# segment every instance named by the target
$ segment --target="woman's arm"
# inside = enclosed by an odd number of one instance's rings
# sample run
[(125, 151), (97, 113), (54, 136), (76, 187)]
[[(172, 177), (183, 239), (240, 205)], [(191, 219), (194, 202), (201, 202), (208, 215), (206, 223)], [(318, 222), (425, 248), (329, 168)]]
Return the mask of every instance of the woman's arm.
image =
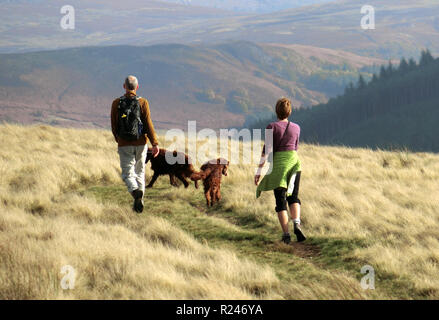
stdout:
[[(273, 146), (272, 147), (273, 142), (269, 140), (268, 144), (264, 144), (262, 151), (260, 160), (259, 162), (257, 171), (254, 178), (255, 185), (258, 185), (259, 183), (260, 178), (262, 169), (267, 159), (267, 154), (269, 154), (272, 152)], [(266, 128), (266, 130), (273, 130), (272, 124), (269, 124)], [(266, 138), (267, 140), (267, 135)]]
[(258, 185), (259, 183), (260, 178), (262, 169), (265, 164), (267, 157), (265, 153), (265, 145), (264, 148), (262, 152), (258, 167), (257, 171), (254, 178), (255, 185)]

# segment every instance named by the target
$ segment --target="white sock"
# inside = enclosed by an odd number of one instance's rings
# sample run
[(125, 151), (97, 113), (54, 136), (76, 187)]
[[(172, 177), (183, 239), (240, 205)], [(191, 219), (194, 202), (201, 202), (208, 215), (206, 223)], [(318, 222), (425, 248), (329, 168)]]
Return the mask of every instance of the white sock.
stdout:
[(293, 219), (293, 223), (296, 224), (300, 225), (300, 218), (296, 219)]

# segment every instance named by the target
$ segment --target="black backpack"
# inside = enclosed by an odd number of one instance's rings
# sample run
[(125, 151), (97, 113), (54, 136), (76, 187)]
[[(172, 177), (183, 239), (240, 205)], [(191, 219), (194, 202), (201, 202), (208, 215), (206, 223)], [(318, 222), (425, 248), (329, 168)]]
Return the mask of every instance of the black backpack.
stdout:
[(140, 97), (136, 96), (132, 98), (127, 98), (126, 96), (122, 96), (119, 103), (118, 110), (118, 136), (125, 140), (130, 141), (134, 141), (139, 139), (144, 133), (143, 128), (143, 124), (141, 118), (141, 110), (139, 101)]

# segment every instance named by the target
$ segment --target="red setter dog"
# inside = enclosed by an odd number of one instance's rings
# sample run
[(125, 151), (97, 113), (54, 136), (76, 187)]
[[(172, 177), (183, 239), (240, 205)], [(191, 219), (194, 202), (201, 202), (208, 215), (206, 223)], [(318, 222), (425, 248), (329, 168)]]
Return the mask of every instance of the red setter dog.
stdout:
[[(152, 179), (146, 187), (151, 189), (155, 182), (160, 175), (169, 175), (171, 186), (178, 186), (175, 178), (178, 178), (184, 185), (186, 189), (190, 185), (186, 179), (187, 178), (191, 179), (194, 174), (199, 175), (199, 172), (196, 172), (193, 166), (190, 162), (190, 158), (185, 154), (175, 151), (173, 153), (173, 157), (180, 157), (184, 158), (184, 163), (180, 164), (181, 163), (169, 164), (166, 160), (166, 149), (160, 149), (158, 156), (155, 159), (152, 155), (151, 148), (149, 148), (147, 154), (146, 163), (151, 162), (151, 168), (154, 172)], [(195, 183), (195, 187), (198, 188), (198, 179), (192, 179)]]
[(204, 164), (201, 168), (201, 172), (193, 175), (191, 179), (195, 181), (196, 180), (202, 179), (204, 187), (204, 192), (207, 204), (207, 208), (212, 206), (221, 199), (221, 191), (220, 193), (222, 175), (227, 176), (227, 174), (229, 163), (230, 162), (225, 159), (220, 158), (215, 160), (211, 160)]

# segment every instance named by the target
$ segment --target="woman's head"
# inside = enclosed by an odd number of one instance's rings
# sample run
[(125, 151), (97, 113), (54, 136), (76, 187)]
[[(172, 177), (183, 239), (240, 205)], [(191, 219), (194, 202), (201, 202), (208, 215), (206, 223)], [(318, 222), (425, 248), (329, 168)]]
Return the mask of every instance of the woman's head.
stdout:
[(287, 98), (282, 98), (277, 101), (275, 110), (276, 112), (276, 114), (279, 120), (283, 120), (289, 117), (292, 111), (291, 101)]

